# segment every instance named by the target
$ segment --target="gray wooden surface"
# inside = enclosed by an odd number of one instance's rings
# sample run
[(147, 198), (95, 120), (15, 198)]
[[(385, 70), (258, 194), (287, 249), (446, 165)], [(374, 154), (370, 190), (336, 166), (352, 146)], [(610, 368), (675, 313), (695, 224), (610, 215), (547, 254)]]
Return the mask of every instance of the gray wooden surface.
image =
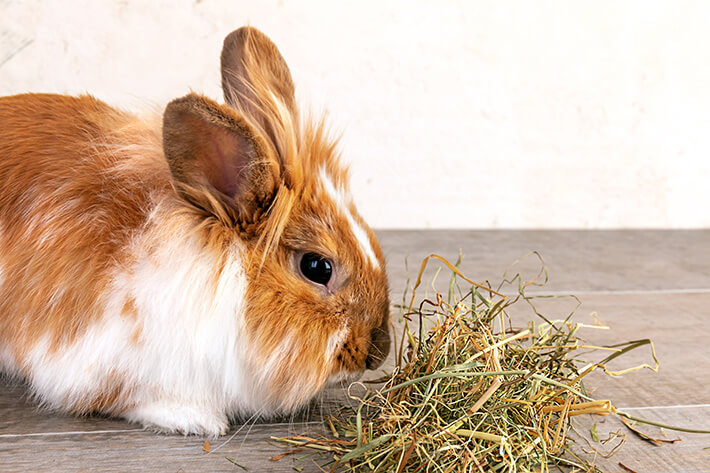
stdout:
[[(639, 416), (666, 423), (710, 429), (710, 231), (380, 231), (379, 236), (386, 253), (394, 303), (399, 302), (408, 277), (416, 274), (421, 258), (432, 251), (455, 260), (460, 249), (464, 253), (463, 271), (473, 279), (497, 281), (509, 265), (532, 249), (541, 252), (551, 273), (548, 286), (534, 291), (550, 295), (574, 293), (583, 301), (575, 319), (587, 322), (592, 311), (613, 329), (582, 334), (591, 342), (600, 344), (652, 337), (662, 366), (657, 374), (642, 370), (617, 379), (594, 377), (589, 382), (597, 397), (612, 399), (615, 405)], [(328, 392), (305, 413), (293, 419), (235, 425), (228, 436), (212, 441), (212, 453), (202, 452), (203, 438), (155, 434), (119, 420), (94, 418), (80, 419), (38, 410), (22, 386), (0, 380), (0, 472), (25, 472), (48, 471), (65, 472), (96, 471), (235, 472), (244, 471), (224, 458), (232, 457), (251, 471), (264, 472), (319, 471), (310, 458), (288, 457), (276, 462), (269, 459), (283, 450), (268, 440), (271, 435), (282, 436), (318, 429), (318, 413), (343, 395), (339, 391)], [(656, 447), (628, 433), (617, 418), (587, 418), (574, 421), (582, 433), (595, 421), (601, 436), (620, 429), (628, 436), (623, 449), (610, 459), (598, 458), (598, 463), (606, 472), (623, 472), (619, 462), (639, 473), (672, 472), (710, 472), (710, 436), (667, 432), (668, 437), (682, 437), (682, 442)], [(573, 306), (569, 298), (540, 299), (540, 309), (551, 317), (564, 317)], [(532, 277), (539, 265), (530, 257), (515, 268)], [(631, 353), (619, 366), (648, 360), (648, 352)], [(648, 431), (662, 437), (661, 431), (649, 427)]]

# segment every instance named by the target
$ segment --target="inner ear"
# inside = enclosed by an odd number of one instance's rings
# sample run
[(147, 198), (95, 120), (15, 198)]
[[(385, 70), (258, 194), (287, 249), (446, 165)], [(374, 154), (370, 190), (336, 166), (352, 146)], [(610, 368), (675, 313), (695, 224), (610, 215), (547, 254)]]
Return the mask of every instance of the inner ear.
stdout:
[(263, 139), (244, 118), (232, 110), (195, 93), (168, 103), (163, 116), (163, 143), (165, 155), (177, 187), (187, 197), (186, 189), (203, 189), (234, 210), (244, 219), (254, 215), (260, 206), (266, 205), (275, 192), (278, 179), (278, 164), (269, 151)]
[[(191, 156), (185, 156), (181, 159), (169, 159), (182, 181), (191, 181), (196, 182), (204, 178), (203, 184), (208, 184), (227, 197), (234, 198), (244, 184), (246, 168), (249, 162), (255, 160), (257, 154), (255, 144), (241, 133), (235, 133), (229, 129), (206, 122), (200, 117), (186, 112), (179, 120), (181, 126), (185, 127), (189, 132), (183, 134), (184, 144), (188, 145), (191, 151)], [(170, 141), (175, 144), (175, 139)]]

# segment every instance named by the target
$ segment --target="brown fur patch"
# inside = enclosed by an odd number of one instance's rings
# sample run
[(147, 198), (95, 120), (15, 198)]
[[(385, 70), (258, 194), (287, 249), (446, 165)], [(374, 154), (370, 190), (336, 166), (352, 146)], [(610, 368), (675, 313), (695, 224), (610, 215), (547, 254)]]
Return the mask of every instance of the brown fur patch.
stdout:
[(73, 97), (43, 94), (26, 94), (0, 98), (0, 265), (3, 271), (2, 293), (0, 300), (0, 342), (13, 348), (18, 359), (42, 336), (49, 335), (51, 351), (73, 340), (101, 315), (113, 271), (127, 262), (126, 250), (131, 237), (145, 222), (155, 192), (170, 190), (168, 169), (162, 157), (158, 130), (89, 96)]
[(125, 301), (121, 311), (122, 315), (128, 317), (132, 319), (136, 319), (138, 315), (138, 311), (134, 297), (128, 296)]
[(102, 382), (99, 389), (87, 397), (73, 404), (69, 409), (71, 413), (82, 415), (97, 413), (101, 413), (117, 415), (129, 408), (128, 400), (131, 398), (130, 393), (122, 377), (116, 371), (111, 371)]

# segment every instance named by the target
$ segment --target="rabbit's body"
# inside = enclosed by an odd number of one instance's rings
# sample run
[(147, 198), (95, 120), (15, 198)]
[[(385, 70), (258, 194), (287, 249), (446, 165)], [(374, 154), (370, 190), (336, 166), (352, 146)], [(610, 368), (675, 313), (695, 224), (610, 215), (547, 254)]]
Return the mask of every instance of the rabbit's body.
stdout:
[[(0, 370), (27, 379), (39, 399), (48, 406), (76, 413), (100, 412), (124, 417), (168, 432), (224, 434), (229, 416), (289, 412), (304, 404), (328, 382), (352, 378), (369, 365), (376, 366), (387, 351), (387, 288), (381, 252), (373, 235), (355, 211), (333, 148), (319, 127), (299, 126), (290, 96), (276, 83), (270, 92), (280, 124), (264, 108), (252, 109), (253, 100), (238, 101), (262, 85), (258, 81), (251, 91), (224, 90), (238, 113), (194, 94), (170, 103), (162, 119), (143, 119), (112, 108), (94, 98), (33, 94), (0, 98)], [(275, 49), (258, 34), (252, 49), (268, 57)], [(263, 79), (261, 71), (247, 74), (251, 80)], [(245, 29), (235, 42), (244, 48)]]
[(148, 123), (115, 110), (90, 97), (31, 95), (0, 98), (0, 249), (0, 339), (4, 368), (28, 379), (47, 405), (81, 413), (99, 411), (133, 417), (167, 428), (216, 432), (227, 428), (223, 412), (238, 413), (267, 408), (249, 387), (259, 383), (240, 370), (248, 354), (234, 351), (244, 346), (239, 329), (246, 293), (242, 246), (236, 241), (227, 249), (211, 250), (194, 230), (197, 224), (172, 189), (170, 172), (162, 152), (160, 122)]

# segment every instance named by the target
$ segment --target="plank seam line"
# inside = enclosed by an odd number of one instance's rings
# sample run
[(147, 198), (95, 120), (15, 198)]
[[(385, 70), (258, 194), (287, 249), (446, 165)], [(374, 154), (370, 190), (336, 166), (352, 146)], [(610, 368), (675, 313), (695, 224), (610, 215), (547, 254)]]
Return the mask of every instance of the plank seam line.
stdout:
[[(0, 438), (42, 437), (40, 436), (77, 435), (104, 434), (121, 433), (150, 432), (145, 429), (120, 429), (118, 430), (105, 430), (83, 431), (51, 432), (30, 433), (22, 434), (0, 434)], [(694, 404), (692, 405), (649, 406), (629, 407), (620, 407), (616, 409), (621, 411), (644, 410), (684, 409), (687, 408), (710, 408), (710, 404)], [(261, 424), (266, 426), (295, 425), (290, 423), (279, 423), (277, 424)], [(300, 425), (307, 424), (320, 424), (320, 422), (301, 422)]]
[(619, 407), (616, 409), (622, 411), (641, 410), (653, 410), (672, 409), (695, 408), (710, 408), (710, 404), (693, 404), (689, 405), (678, 405), (656, 406), (649, 406), (627, 407)]
[(119, 433), (142, 432), (147, 431), (144, 429), (121, 429), (119, 430), (106, 430), (84, 431), (53, 432), (25, 433), (27, 434), (0, 434), (0, 438), (34, 437), (41, 436), (73, 435), (101, 434), (110, 433)]
[[(577, 296), (592, 295), (633, 295), (656, 294), (710, 294), (710, 288), (692, 288), (688, 289), (649, 289), (627, 290), (583, 290), (577, 291), (573, 290), (555, 291), (532, 291), (526, 292), (526, 296), (568, 296), (573, 295)], [(515, 296), (519, 293), (505, 292), (504, 295), (509, 296)]]
[[(87, 431), (48, 432), (40, 432), (20, 434), (0, 434), (0, 438), (40, 437), (42, 436), (77, 435), (104, 434), (121, 433), (151, 432), (150, 430), (136, 428), (138, 429), (99, 430)], [(318, 421), (307, 421), (309, 422), (283, 423), (257, 424), (255, 425), (259, 426), (274, 427), (285, 426), (316, 425), (321, 425), (322, 423)]]

